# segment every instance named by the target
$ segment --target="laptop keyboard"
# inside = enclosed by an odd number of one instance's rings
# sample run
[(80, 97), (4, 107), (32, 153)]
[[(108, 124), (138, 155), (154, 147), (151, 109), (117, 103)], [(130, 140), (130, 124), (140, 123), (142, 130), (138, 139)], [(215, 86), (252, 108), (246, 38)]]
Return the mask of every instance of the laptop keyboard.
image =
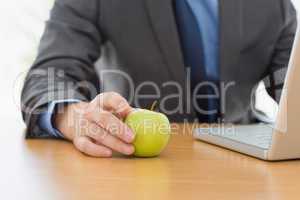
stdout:
[(268, 149), (271, 143), (272, 138), (273, 128), (269, 125), (261, 124), (258, 124), (254, 125), (245, 125), (228, 127), (219, 128), (221, 127), (211, 128), (210, 129), (210, 134), (222, 137), (242, 143), (259, 147), (264, 149)]

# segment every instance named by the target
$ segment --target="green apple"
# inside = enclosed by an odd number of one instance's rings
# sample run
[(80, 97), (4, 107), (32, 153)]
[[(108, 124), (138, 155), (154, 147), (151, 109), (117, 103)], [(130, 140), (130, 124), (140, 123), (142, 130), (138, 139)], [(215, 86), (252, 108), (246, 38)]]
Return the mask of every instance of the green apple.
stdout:
[(134, 155), (138, 157), (151, 157), (158, 156), (166, 146), (169, 140), (171, 131), (170, 124), (168, 118), (164, 114), (148, 110), (142, 109), (137, 109), (131, 113), (126, 117), (125, 122), (133, 131), (135, 135), (135, 139), (133, 143), (135, 150)]

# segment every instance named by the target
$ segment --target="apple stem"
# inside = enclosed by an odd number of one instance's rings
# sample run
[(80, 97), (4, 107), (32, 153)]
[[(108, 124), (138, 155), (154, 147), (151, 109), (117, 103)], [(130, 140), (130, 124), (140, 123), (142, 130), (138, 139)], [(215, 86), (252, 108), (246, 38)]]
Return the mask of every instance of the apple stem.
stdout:
[(153, 102), (150, 110), (153, 111), (154, 111), (154, 110), (156, 107), (158, 101), (157, 100)]

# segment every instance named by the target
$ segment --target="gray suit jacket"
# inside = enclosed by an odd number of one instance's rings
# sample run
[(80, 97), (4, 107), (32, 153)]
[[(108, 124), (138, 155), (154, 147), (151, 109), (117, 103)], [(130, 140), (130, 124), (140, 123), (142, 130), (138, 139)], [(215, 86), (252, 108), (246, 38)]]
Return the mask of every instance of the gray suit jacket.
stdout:
[[(125, 76), (118, 78), (116, 73), (108, 73), (103, 76), (104, 69), (120, 69), (127, 73), (132, 79), (132, 83), (136, 86), (146, 81), (150, 81), (159, 85), (161, 93), (158, 99), (165, 103), (166, 109), (175, 108), (181, 102), (176, 98), (163, 99), (170, 94), (178, 93), (178, 88), (163, 84), (169, 81), (173, 81), (179, 84), (183, 89), (182, 96), (186, 97), (190, 94), (187, 88), (184, 64), (171, 0), (56, 0), (39, 47), (38, 55), (26, 78), (21, 98), (23, 118), (27, 125), (27, 137), (39, 137), (44, 136), (37, 125), (37, 119), (40, 113), (44, 112), (50, 101), (71, 98), (88, 101), (95, 97), (99, 92), (114, 90), (129, 98), (128, 89), (130, 85)], [(251, 122), (249, 115), (251, 93), (259, 81), (270, 75), (270, 94), (275, 98), (275, 89), (281, 88), (291, 49), (296, 29), (296, 12), (290, 0), (220, 0), (220, 72), (221, 80), (224, 84), (233, 83), (225, 94), (222, 108), (223, 120), (227, 122)], [(190, 121), (196, 118), (189, 98), (182, 98), (182, 108), (168, 114), (171, 121)], [(152, 104), (153, 98), (141, 98), (132, 102), (132, 106), (148, 107)], [(140, 92), (144, 94), (151, 94), (156, 93), (152, 87), (140, 87)], [(281, 70), (281, 76), (272, 76), (277, 70)]]

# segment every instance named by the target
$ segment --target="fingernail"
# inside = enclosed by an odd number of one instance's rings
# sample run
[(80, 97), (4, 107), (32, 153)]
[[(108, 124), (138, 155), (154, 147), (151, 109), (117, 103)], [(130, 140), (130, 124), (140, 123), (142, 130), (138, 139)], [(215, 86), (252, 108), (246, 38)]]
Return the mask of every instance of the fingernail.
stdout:
[(105, 156), (109, 157), (112, 156), (112, 152), (109, 150), (107, 150), (104, 152)]
[(134, 147), (132, 146), (127, 146), (125, 149), (125, 151), (126, 155), (130, 155), (134, 153)]
[(126, 132), (126, 141), (128, 142), (132, 142), (133, 141), (135, 136), (134, 135), (133, 133), (129, 128)]

